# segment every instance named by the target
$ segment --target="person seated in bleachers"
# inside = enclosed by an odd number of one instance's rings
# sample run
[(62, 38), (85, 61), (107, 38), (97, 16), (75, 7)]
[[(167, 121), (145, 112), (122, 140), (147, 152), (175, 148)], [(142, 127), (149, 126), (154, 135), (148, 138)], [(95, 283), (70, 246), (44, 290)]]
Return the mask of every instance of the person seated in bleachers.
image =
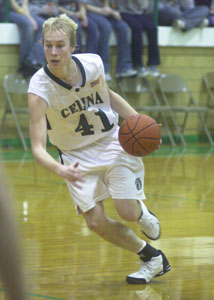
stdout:
[(40, 16), (45, 20), (50, 17), (54, 17), (58, 14), (57, 5), (57, 0), (53, 0), (49, 1), (45, 0), (29, 0), (29, 5), (31, 13), (35, 14)]
[(87, 15), (86, 9), (85, 5), (84, 0), (58, 0), (58, 9), (59, 13), (64, 13), (68, 16), (78, 24), (77, 33), (76, 31), (77, 37), (77, 48), (75, 52), (76, 53), (81, 53), (82, 51), (82, 29), (84, 29), (86, 33), (86, 42), (85, 51), (83, 52), (92, 53), (94, 50), (94, 34), (96, 30), (96, 25), (93, 21), (92, 19), (88, 20)]
[(195, 0), (196, 7), (197, 6), (206, 5), (209, 9), (208, 19), (209, 21), (209, 26), (212, 27), (214, 26), (214, 0)]
[[(43, 48), (40, 42), (42, 35), (42, 27), (44, 20), (40, 17), (34, 14), (30, 13), (29, 7), (28, 5), (28, 1), (22, 1), (10, 0), (9, 22), (14, 23), (18, 26), (20, 34), (19, 61), (19, 71), (26, 77), (31, 76), (45, 63), (45, 58)], [(3, 8), (0, 18), (4, 18), (4, 10)]]
[(109, 42), (111, 33), (113, 28), (115, 33), (117, 42), (117, 52), (116, 75), (117, 78), (124, 77), (131, 77), (136, 75), (137, 73), (132, 67), (131, 55), (131, 51), (128, 38), (128, 27), (126, 23), (122, 20), (120, 14), (116, 11), (110, 7), (108, 0), (85, 0), (88, 13), (88, 19), (93, 21), (97, 26), (97, 30), (94, 34), (94, 52), (100, 55), (103, 61), (106, 75), (106, 81), (111, 81), (112, 79), (110, 73), (110, 65)]
[[(130, 26), (132, 35), (131, 39), (132, 57), (133, 66), (137, 69), (138, 74), (140, 77), (144, 77), (150, 74), (151, 76), (155, 77), (159, 76), (159, 72), (158, 67), (160, 64), (160, 60), (158, 42), (157, 26), (154, 23), (153, 19), (153, 15), (150, 10), (150, 4), (148, 0), (129, 0), (125, 1), (121, 0), (112, 0), (112, 1), (121, 15), (123, 20)], [(144, 45), (143, 40), (143, 34), (145, 31), (148, 39), (148, 60), (147, 64), (148, 68), (144, 67), (143, 58), (142, 54), (143, 54)]]
[(209, 11), (208, 7), (205, 5), (196, 6), (194, 0), (159, 0), (158, 10), (159, 16), (159, 26), (172, 26), (177, 29), (184, 31), (184, 32), (196, 27), (204, 27), (208, 26), (208, 21), (207, 16), (208, 18)]

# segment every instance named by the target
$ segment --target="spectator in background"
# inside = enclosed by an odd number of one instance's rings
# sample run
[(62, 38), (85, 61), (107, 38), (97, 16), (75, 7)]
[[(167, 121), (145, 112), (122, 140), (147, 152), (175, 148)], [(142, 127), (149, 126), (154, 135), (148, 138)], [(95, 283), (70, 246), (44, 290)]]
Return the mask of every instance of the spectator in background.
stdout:
[(201, 5), (196, 6), (194, 0), (176, 0), (172, 1), (168, 0), (159, 0), (159, 25), (164, 26), (172, 26), (183, 31), (187, 31), (193, 28), (198, 27), (204, 27), (208, 26), (208, 21), (207, 17), (209, 13), (209, 10), (206, 5)]
[(58, 9), (59, 13), (65, 13), (78, 24), (77, 33), (76, 31), (77, 37), (77, 48), (75, 52), (76, 53), (81, 53), (82, 51), (82, 28), (84, 28), (86, 32), (86, 43), (85, 52), (90, 53), (94, 52), (94, 39), (97, 25), (92, 21), (94, 20), (88, 20), (87, 15), (86, 8), (84, 2), (84, 0), (59, 0), (58, 3)]
[(86, 5), (88, 13), (88, 19), (93, 21), (97, 26), (97, 30), (94, 34), (94, 49), (93, 53), (96, 53), (100, 55), (103, 61), (105, 70), (106, 81), (111, 81), (112, 79), (110, 73), (110, 62), (109, 45), (110, 35), (113, 29), (115, 33), (117, 41), (117, 52), (116, 75), (117, 78), (122, 77), (129, 77), (134, 76), (138, 73), (132, 68), (131, 56), (131, 52), (129, 43), (128, 38), (128, 27), (126, 23), (122, 20), (120, 14), (115, 10), (111, 8), (108, 0), (85, 0)]
[(57, 5), (58, 1), (56, 0), (49, 1), (45, 0), (29, 0), (29, 5), (31, 13), (40, 16), (45, 20), (50, 17), (53, 17), (57, 15), (58, 14)]
[[(28, 0), (22, 1), (10, 0), (9, 22), (14, 23), (18, 26), (20, 33), (20, 46), (19, 50), (20, 54), (19, 59), (19, 71), (26, 77), (31, 76), (45, 63), (45, 58), (43, 48), (40, 42), (42, 35), (42, 27), (44, 20), (40, 17), (34, 14), (30, 13), (28, 4)], [(0, 17), (3, 18), (4, 14), (4, 8)]]
[(206, 5), (209, 9), (208, 19), (209, 21), (209, 26), (212, 27), (214, 26), (214, 0), (195, 0), (196, 7), (197, 6)]
[[(131, 41), (132, 55), (132, 60), (134, 68), (136, 68), (139, 76), (144, 77), (150, 74), (150, 75), (155, 77), (159, 76), (158, 65), (160, 64), (160, 60), (158, 42), (157, 26), (153, 23), (153, 15), (150, 10), (149, 1), (147, 0), (129, 0), (125, 1), (123, 0), (112, 0), (112, 2), (120, 13), (124, 21), (130, 26), (132, 35)], [(143, 61), (143, 50), (144, 46), (143, 41), (143, 33), (146, 32), (148, 40), (148, 60), (147, 64), (148, 68), (145, 67)]]

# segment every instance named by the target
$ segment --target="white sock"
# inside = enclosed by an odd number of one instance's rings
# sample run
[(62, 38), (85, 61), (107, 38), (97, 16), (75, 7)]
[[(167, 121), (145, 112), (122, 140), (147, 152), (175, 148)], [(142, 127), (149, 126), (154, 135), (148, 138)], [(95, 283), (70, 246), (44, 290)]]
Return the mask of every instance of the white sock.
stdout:
[(147, 241), (142, 240), (142, 245), (138, 251), (137, 250), (137, 254), (142, 251), (145, 247), (147, 243), (145, 242)]

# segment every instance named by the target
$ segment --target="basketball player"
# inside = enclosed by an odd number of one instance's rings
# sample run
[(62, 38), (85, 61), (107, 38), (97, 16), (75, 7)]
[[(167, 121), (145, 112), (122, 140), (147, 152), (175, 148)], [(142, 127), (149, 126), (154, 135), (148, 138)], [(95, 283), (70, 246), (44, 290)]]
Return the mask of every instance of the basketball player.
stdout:
[[(138, 254), (144, 262), (138, 272), (128, 275), (126, 279), (128, 283), (149, 283), (154, 276), (160, 276), (170, 270), (170, 266), (165, 256), (161, 251), (154, 248), (135, 234), (130, 228), (106, 216), (103, 203), (104, 199), (112, 197), (119, 216), (126, 221), (138, 222), (143, 233), (152, 240), (160, 238), (160, 225), (158, 219), (150, 212), (142, 201), (145, 197), (144, 192), (144, 168), (141, 158), (131, 156), (124, 152), (118, 141), (118, 114), (124, 118), (137, 113), (123, 98), (108, 88), (105, 81), (103, 64), (101, 58), (95, 54), (80, 54), (72, 55), (75, 49), (77, 24), (65, 15), (57, 17), (46, 20), (43, 26), (43, 43), (47, 64), (44, 68), (40, 69), (31, 79), (29, 87), (30, 131), (32, 150), (35, 159), (41, 166), (65, 179), (78, 213), (82, 214), (89, 228), (104, 239), (120, 247)], [(60, 163), (50, 156), (46, 150), (46, 144), (47, 132), (51, 141), (60, 151)]]
[(2, 173), (0, 171), (0, 271), (1, 279), (3, 283), (6, 290), (6, 296), (5, 300), (27, 300), (27, 296), (24, 282), (23, 277), (21, 265), (19, 257), (17, 234), (15, 227), (14, 220), (11, 211), (8, 194), (8, 190), (5, 185), (5, 181)]

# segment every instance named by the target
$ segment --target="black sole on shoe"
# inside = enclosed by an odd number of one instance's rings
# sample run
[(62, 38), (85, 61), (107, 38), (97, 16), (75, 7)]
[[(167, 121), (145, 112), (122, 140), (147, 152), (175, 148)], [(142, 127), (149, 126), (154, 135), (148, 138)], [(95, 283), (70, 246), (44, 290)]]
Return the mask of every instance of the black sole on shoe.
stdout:
[[(157, 277), (158, 277), (163, 275), (171, 270), (171, 267), (164, 253), (160, 250), (158, 250), (158, 256), (161, 255), (163, 260), (163, 270), (161, 271), (152, 278)], [(146, 282), (146, 280), (142, 278), (134, 278), (127, 276), (126, 278), (126, 282), (130, 284), (145, 284), (150, 282)], [(142, 258), (141, 259), (144, 261)]]
[(131, 278), (127, 276), (126, 281), (127, 283), (132, 284), (146, 284), (147, 283), (145, 279), (143, 279)]
[(145, 232), (141, 231), (145, 236), (151, 240), (155, 240), (154, 241), (159, 239), (161, 235), (161, 230), (159, 236), (157, 238), (153, 238), (147, 235)]
[[(132, 284), (147, 284), (146, 280), (144, 279), (132, 278), (127, 276), (126, 281), (127, 283)], [(153, 277), (158, 277), (163, 275), (170, 271), (171, 270), (171, 266), (168, 264), (163, 270)]]
[(157, 277), (161, 276), (163, 275), (171, 270), (171, 267), (166, 257), (162, 251), (160, 250), (159, 249), (161, 256), (162, 254), (163, 262), (163, 270), (156, 275), (154, 276)]
[(154, 276), (157, 277), (161, 276), (165, 274), (171, 270), (171, 266), (169, 264), (164, 270), (160, 272), (156, 275)]

